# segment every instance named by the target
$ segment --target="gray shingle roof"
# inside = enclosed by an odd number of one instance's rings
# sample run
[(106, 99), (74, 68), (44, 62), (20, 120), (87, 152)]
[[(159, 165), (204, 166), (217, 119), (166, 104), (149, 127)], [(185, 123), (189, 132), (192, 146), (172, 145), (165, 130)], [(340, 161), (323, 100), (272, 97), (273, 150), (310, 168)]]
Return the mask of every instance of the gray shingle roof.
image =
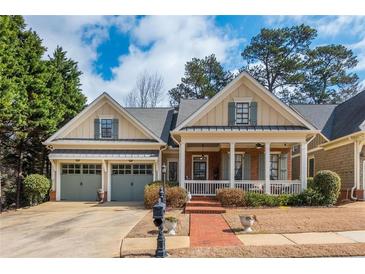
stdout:
[(168, 142), (169, 137), (169, 133), (171, 129), (171, 125), (173, 117), (174, 109), (172, 108), (124, 108), (138, 120), (146, 127), (159, 137), (165, 142)]
[(309, 122), (318, 129), (328, 138), (330, 138), (331, 132), (330, 123), (328, 123), (337, 105), (333, 104), (324, 105), (322, 104), (316, 104), (308, 105), (310, 104), (306, 104), (302, 105), (292, 105), (291, 107), (301, 115)]
[(331, 140), (339, 138), (356, 132), (365, 130), (365, 90), (348, 100), (338, 105), (292, 105), (292, 108), (299, 112), (303, 117), (321, 131), (327, 138)]
[(294, 130), (308, 130), (308, 128), (300, 126), (291, 126), (283, 125), (273, 126), (268, 125), (264, 126), (197, 126), (185, 127), (180, 130), (185, 131), (197, 131), (204, 132), (209, 131), (207, 132), (222, 131), (274, 131), (279, 130), (283, 131)]
[(176, 125), (177, 126), (179, 125), (195, 112), (210, 99), (181, 99), (179, 107), (179, 110)]

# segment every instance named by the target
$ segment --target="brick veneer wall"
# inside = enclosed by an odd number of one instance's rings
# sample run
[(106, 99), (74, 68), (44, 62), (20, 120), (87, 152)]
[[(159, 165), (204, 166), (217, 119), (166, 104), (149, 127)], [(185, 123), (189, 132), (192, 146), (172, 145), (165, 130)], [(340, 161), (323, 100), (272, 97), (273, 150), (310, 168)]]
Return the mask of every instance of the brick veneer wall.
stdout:
[[(342, 187), (343, 190), (347, 189), (352, 188), (354, 181), (354, 144), (349, 144), (340, 147), (329, 150), (321, 150), (313, 152), (308, 154), (308, 157), (314, 155), (315, 167), (315, 173), (321, 170), (331, 170), (337, 173), (341, 177)], [(293, 168), (293, 179), (299, 178), (300, 174), (300, 157), (294, 157), (292, 162)]]
[[(192, 180), (192, 155), (202, 155), (200, 154), (208, 155), (208, 180), (217, 180), (221, 177), (220, 170), (221, 153), (222, 152), (227, 153), (230, 149), (223, 149), (219, 152), (186, 152), (185, 161), (185, 176)], [(243, 152), (247, 153), (251, 155), (251, 180), (259, 180), (259, 154), (264, 153), (264, 149), (259, 150), (255, 148), (236, 148), (236, 152)], [(292, 179), (292, 167), (291, 152), (290, 148), (272, 148), (271, 151), (279, 151), (283, 153), (288, 153), (288, 180)]]

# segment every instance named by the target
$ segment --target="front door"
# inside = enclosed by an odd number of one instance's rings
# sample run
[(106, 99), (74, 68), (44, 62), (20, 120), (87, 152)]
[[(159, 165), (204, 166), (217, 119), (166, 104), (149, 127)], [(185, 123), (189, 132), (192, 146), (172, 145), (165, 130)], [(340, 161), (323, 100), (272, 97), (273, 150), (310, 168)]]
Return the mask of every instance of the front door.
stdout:
[(196, 180), (207, 180), (208, 174), (208, 161), (207, 156), (194, 156), (193, 159), (193, 179)]

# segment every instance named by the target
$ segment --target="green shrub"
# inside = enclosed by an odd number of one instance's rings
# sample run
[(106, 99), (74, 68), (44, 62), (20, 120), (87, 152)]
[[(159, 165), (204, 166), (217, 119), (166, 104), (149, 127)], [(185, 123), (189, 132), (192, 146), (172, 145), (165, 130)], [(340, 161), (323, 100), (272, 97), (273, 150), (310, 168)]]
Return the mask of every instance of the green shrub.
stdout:
[(294, 194), (289, 197), (288, 205), (295, 206), (318, 206), (325, 205), (325, 201), (324, 197), (318, 190), (309, 188), (299, 194)]
[(25, 198), (31, 206), (34, 203), (39, 203), (43, 202), (50, 188), (50, 183), (49, 179), (42, 175), (37, 174), (33, 174), (28, 176), (24, 179), (24, 192)]
[(228, 188), (224, 189), (221, 189), (217, 190), (216, 197), (219, 202), (224, 206), (230, 207), (235, 206), (239, 207), (240, 206), (245, 206), (245, 202), (244, 193), (242, 190), (238, 189), (233, 189)]
[(315, 189), (319, 191), (323, 196), (324, 197), (324, 201), (323, 201), (325, 205), (332, 205), (336, 203), (339, 196), (340, 195), (341, 181), (340, 177), (335, 172), (328, 170), (322, 170), (317, 173), (314, 178), (314, 182)]
[(290, 199), (290, 195), (286, 194), (279, 195), (275, 196), (276, 195), (270, 195), (261, 193), (247, 192), (244, 197), (245, 197), (245, 204), (248, 206), (253, 207), (257, 207), (264, 206), (271, 207), (284, 206), (288, 205), (289, 199)]
[[(183, 207), (187, 199), (187, 194), (185, 190), (185, 189), (176, 186), (170, 187), (172, 186), (166, 186), (166, 200), (167, 206), (175, 208), (178, 208)], [(160, 186), (157, 182), (152, 184), (146, 185), (144, 191), (144, 203), (146, 208), (152, 208), (154, 204), (156, 204), (159, 198), (159, 192)]]
[(307, 188), (315, 189), (314, 188), (314, 178), (312, 177), (308, 177), (307, 180)]

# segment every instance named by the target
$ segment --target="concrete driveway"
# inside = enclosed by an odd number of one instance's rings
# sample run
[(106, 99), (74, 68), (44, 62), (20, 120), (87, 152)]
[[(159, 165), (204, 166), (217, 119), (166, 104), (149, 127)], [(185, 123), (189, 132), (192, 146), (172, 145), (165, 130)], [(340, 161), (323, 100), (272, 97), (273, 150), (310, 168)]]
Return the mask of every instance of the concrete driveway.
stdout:
[(142, 204), (134, 203), (107, 203), (100, 205), (96, 203), (88, 202), (48, 202), (37, 206), (12, 212), (4, 213), (0, 215), (0, 257), (113, 257), (119, 257), (119, 253), (121, 241), (136, 224), (146, 215), (148, 211), (144, 209)]

